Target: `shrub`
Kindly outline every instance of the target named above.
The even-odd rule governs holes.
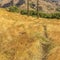
[[[29,15],[34,16],[38,15],[37,14],[37,12],[33,10],[30,10],[29,13]]]
[[[18,7],[14,6],[10,6],[8,9],[9,12],[15,12],[19,13],[20,11]]]
[[[39,17],[45,18],[54,19],[52,18],[60,19],[60,13],[55,12],[57,13],[49,13],[39,12]],[[33,10],[29,10],[29,15],[32,16],[37,16],[37,11]],[[24,15],[27,15],[27,10],[21,10],[20,13]]]
[[[56,8],[56,11],[60,12],[60,8]]]
[[[37,14],[36,11],[32,10],[29,10],[29,15],[31,16],[35,16]],[[24,15],[28,14],[27,13],[27,10],[21,10],[20,13]]]
[[[47,13],[41,13],[40,11],[39,15],[40,17],[45,18],[51,18],[51,15]]]
[[[27,10],[21,10],[20,12],[22,15],[26,15],[27,14]]]
[[[39,12],[39,16],[43,18],[46,17],[46,14],[41,12]]]
[[[60,19],[60,13],[49,13],[51,14],[47,13],[41,13],[40,11],[39,16],[43,18],[48,18],[52,19],[53,18]]]
[[[52,18],[55,18],[60,19],[60,13],[53,13],[52,16]]]

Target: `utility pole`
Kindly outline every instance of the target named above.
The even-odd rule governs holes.
[[[27,0],[27,14],[29,17],[29,0]]]
[[[11,6],[14,6],[14,0],[11,0]]]
[[[0,0],[0,7],[2,7],[2,1],[4,0]]]
[[[37,19],[39,16],[39,0],[37,0],[37,8],[36,6],[37,10]]]

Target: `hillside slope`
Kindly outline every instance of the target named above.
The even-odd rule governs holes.
[[[47,32],[50,39],[52,39],[53,43],[57,46],[55,47],[59,46],[60,48],[60,27],[59,29],[60,25],[60,20],[52,19],[47,20],[49,19],[38,18],[40,19],[34,18],[30,16],[29,17],[25,16],[15,13],[8,12],[4,9],[0,9],[0,60],[41,60],[43,55],[42,56],[43,51],[41,45],[41,43],[39,43],[43,40],[42,39],[37,37],[45,37],[44,32],[43,24],[44,26],[45,24],[47,28]],[[59,59],[57,58],[58,54],[56,52],[57,56],[55,58]],[[49,56],[48,60],[51,58]],[[54,51],[53,49],[51,53]]]
[[[41,11],[51,13],[56,12],[60,12],[60,0],[39,0],[39,11]],[[16,5],[20,7],[20,9],[26,9],[27,5],[26,7],[27,3],[27,0],[14,0],[14,5]],[[11,1],[13,0],[2,0],[1,4],[2,4],[3,7],[6,7],[11,6]],[[37,7],[36,4],[37,6],[36,2],[38,1],[34,0],[30,0],[30,4],[29,2],[30,6],[30,9],[35,9],[35,11]]]

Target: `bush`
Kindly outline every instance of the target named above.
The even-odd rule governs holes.
[[[35,3],[31,2],[30,5],[31,8],[34,8],[36,6]]]
[[[39,12],[39,17],[45,18],[54,19],[52,18],[60,19],[60,13],[49,13]],[[29,15],[32,16],[37,16],[37,11],[33,10],[29,10]],[[20,13],[24,15],[27,15],[27,10],[21,10]]]
[[[39,12],[39,16],[43,18],[47,17],[46,16],[46,14],[41,12]]]
[[[32,10],[30,10],[29,13],[30,16],[35,16],[37,14],[36,11]],[[28,14],[27,11],[28,10],[21,10],[20,13],[24,15]]]
[[[56,8],[56,11],[60,12],[60,8]]]
[[[45,13],[43,13],[39,12],[39,16],[43,18],[51,18],[51,14]]]
[[[29,13],[29,15],[34,16],[38,15],[37,14],[37,12],[33,10],[30,10]]]
[[[22,15],[26,15],[27,14],[27,10],[21,10],[20,12]]]
[[[20,11],[18,7],[14,6],[10,6],[8,9],[9,12],[15,12],[19,13]]]
[[[60,13],[53,13],[52,16],[52,18],[55,18],[60,19]]]
[[[51,14],[47,13],[39,13],[39,16],[43,18],[48,18],[52,19],[53,18],[60,19],[60,13],[49,13]]]

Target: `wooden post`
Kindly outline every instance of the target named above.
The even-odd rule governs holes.
[[[29,0],[27,0],[27,14],[29,17]]]
[[[14,0],[11,0],[11,6],[14,6]]]
[[[4,0],[0,0],[0,9],[2,6],[2,1]]]
[[[37,10],[37,18],[39,18],[39,0],[37,0],[37,8],[36,6]]]

